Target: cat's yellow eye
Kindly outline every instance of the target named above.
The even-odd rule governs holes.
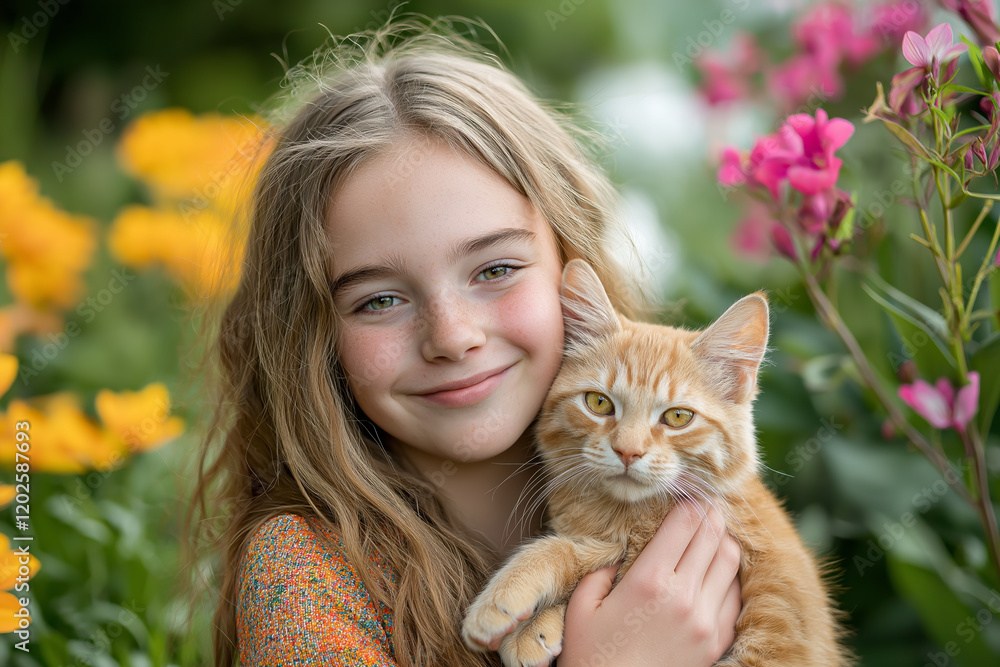
[[[689,424],[693,418],[694,414],[692,411],[682,408],[670,408],[665,412],[661,418],[662,422],[672,428],[682,428]]]
[[[614,414],[614,404],[606,395],[596,392],[586,392],[584,397],[587,405],[590,410],[596,414],[601,415],[610,415]]]

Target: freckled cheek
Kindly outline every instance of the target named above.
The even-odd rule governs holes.
[[[496,303],[498,317],[504,328],[505,335],[509,341],[535,355],[539,361],[551,367],[553,375],[561,357],[563,344],[563,321],[558,292],[547,285],[524,286],[509,293]]]
[[[340,359],[344,370],[347,374],[350,385],[357,398],[362,399],[359,394],[370,393],[374,387],[387,387],[400,372],[405,354],[405,345],[406,337],[397,331],[353,331],[347,330],[340,336]]]

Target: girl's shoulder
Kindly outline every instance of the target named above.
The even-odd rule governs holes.
[[[260,525],[249,538],[244,553],[243,561],[262,556],[280,556],[284,559],[295,559],[314,554],[319,549],[329,551],[328,547],[331,543],[339,547],[329,555],[333,558],[343,557],[344,545],[338,532],[331,530],[318,520],[310,520],[302,515],[287,513],[273,516]],[[321,532],[330,542],[322,540],[317,531]]]
[[[244,665],[282,664],[307,658],[313,654],[326,655],[343,651],[344,664],[373,665],[391,664],[393,613],[367,591],[357,567],[382,568],[381,560],[374,554],[367,563],[355,564],[349,560],[339,533],[329,530],[321,521],[294,514],[279,514],[265,521],[249,538],[240,561],[237,606],[237,629],[240,654]]]

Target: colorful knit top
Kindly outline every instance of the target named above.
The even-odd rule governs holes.
[[[342,540],[333,532],[335,549],[327,548],[303,517],[291,514],[282,514],[267,521],[251,536],[240,562],[237,608],[237,632],[241,667],[306,666],[395,667],[392,638],[393,617],[390,609],[376,602],[364,586],[357,569],[348,561]],[[373,556],[367,566],[384,568],[379,559]]]

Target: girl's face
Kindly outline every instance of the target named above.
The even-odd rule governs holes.
[[[365,414],[395,440],[395,445],[452,461],[482,461],[507,450],[523,433],[536,416],[562,359],[563,325],[559,296],[562,265],[552,229],[521,194],[489,169],[438,141],[415,140],[365,163],[341,185],[329,208],[327,226],[333,249],[332,289],[337,311],[343,317],[339,340],[339,357],[356,401]]]

